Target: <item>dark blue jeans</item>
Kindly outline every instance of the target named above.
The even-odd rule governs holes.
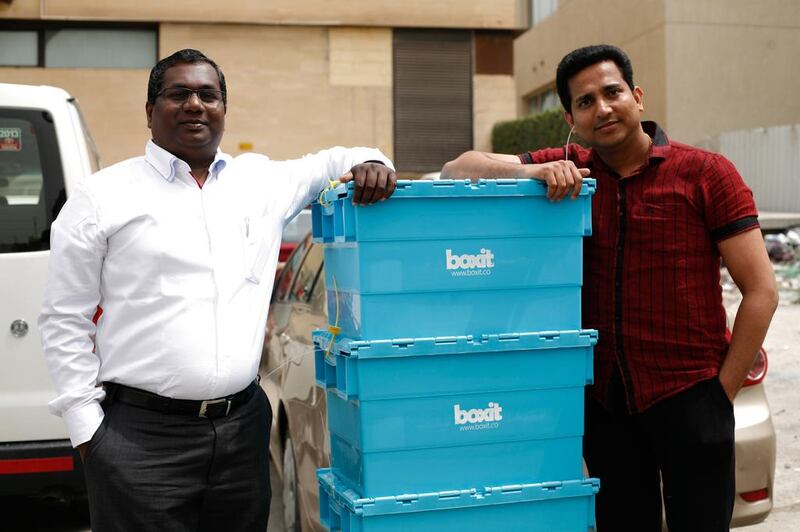
[[[156,412],[113,401],[103,403],[106,418],[91,440],[84,464],[88,490],[92,532],[121,531],[193,532],[198,531],[266,531],[269,512],[270,496],[268,451],[271,408],[263,391],[259,387],[248,402],[235,409],[227,416],[214,419]]]
[[[720,532],[729,530],[735,493],[734,446],[734,420],[733,407],[718,379],[714,378],[700,383],[658,403],[642,413],[630,415],[625,412],[623,396],[618,393],[622,385],[612,386],[612,412],[587,396],[585,418],[584,455],[590,475],[601,479],[600,490],[596,502],[597,532],[662,532],[662,482],[667,524],[671,532]]]

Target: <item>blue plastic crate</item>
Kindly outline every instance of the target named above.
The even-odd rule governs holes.
[[[329,468],[318,471],[320,510],[321,523],[331,532],[394,532],[401,531],[438,532],[475,532],[523,530],[530,532],[586,532],[595,530],[594,501],[599,488],[599,480],[592,479],[516,485],[370,498],[363,498],[356,492],[341,484]]]
[[[401,181],[391,200],[365,208],[351,205],[352,183],[327,192],[312,208],[314,241],[325,243],[324,261],[329,320],[350,337],[371,339],[413,336],[459,335],[530,330],[563,330],[580,328],[580,289],[582,282],[582,238],[591,233],[591,197],[595,189],[594,180],[585,180],[579,199],[549,202],[542,181],[505,179],[477,181]]]
[[[331,345],[329,332],[314,332],[317,383],[327,388],[328,425],[331,441],[331,462],[341,479],[363,495],[377,496],[406,491],[423,492],[455,487],[529,482],[581,477],[582,450],[584,386],[592,382],[592,349],[597,340],[597,331],[572,331],[447,338],[400,339],[380,341],[337,339]]]

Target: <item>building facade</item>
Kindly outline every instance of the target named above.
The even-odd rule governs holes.
[[[223,150],[233,154],[252,150],[277,158],[290,158],[333,145],[374,145],[396,159],[398,170],[409,172],[437,171],[442,163],[468,148],[489,149],[489,134],[495,121],[516,117],[513,71],[513,38],[528,26],[530,4],[523,0],[405,0],[339,0],[273,0],[269,2],[196,0],[190,4],[149,0],[118,2],[98,0],[0,0],[0,82],[63,86],[79,100],[105,165],[140,154],[149,136],[144,113],[148,72],[156,60],[184,47],[199,49],[219,63],[226,75],[229,104]]]
[[[644,89],[645,117],[659,122],[673,139],[694,143],[729,131],[800,122],[800,101],[793,96],[800,79],[796,67],[800,62],[800,2],[783,0],[602,0],[533,0],[534,26],[516,40],[514,50],[518,113],[522,116],[559,104],[555,92],[555,68],[563,55],[580,46],[601,43],[615,44],[626,50],[633,61],[635,83]]]

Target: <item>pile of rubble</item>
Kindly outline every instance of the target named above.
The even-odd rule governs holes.
[[[765,245],[776,276],[782,304],[800,304],[800,226],[778,233],[765,235]],[[723,296],[728,304],[739,300],[741,296],[736,286],[725,268],[721,272],[722,278]]]
[[[771,261],[772,261],[781,294],[781,300],[786,303],[795,304],[800,304],[800,227],[795,227],[784,232],[775,234],[769,234],[765,236],[765,244]]]
[[[790,264],[800,261],[800,227],[795,227],[784,232],[775,234],[767,234],[765,237],[765,244],[771,261],[775,264]]]

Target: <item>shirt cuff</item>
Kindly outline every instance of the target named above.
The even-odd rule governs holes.
[[[369,152],[368,150],[361,158],[362,159],[361,163],[372,162],[378,162],[384,165],[393,170],[396,170],[391,160],[383,154],[380,150],[372,148],[368,148]]]
[[[101,424],[104,417],[104,412],[99,401],[91,401],[90,403],[73,409],[63,414],[63,418],[67,426],[67,428],[73,447],[77,447],[81,444],[88,442],[92,437]]]
[[[748,216],[734,221],[720,228],[711,231],[712,240],[717,243],[721,241],[746,231],[760,226],[757,216]]]

